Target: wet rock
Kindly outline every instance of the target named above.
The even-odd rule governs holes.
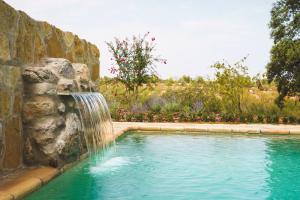
[[[55,149],[57,149],[58,153],[62,159],[73,159],[79,156],[80,154],[80,137],[81,123],[78,117],[75,113],[68,113],[66,117],[66,126],[65,128],[60,135],[57,140]]]
[[[96,84],[94,82],[90,81],[89,80],[90,91],[93,92],[98,92],[98,88]]]

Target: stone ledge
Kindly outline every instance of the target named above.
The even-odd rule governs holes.
[[[36,190],[48,182],[59,174],[61,172],[57,169],[49,167],[39,167],[37,168],[31,169],[27,169],[20,174],[16,177],[11,179],[12,180],[7,180],[7,182],[0,186],[0,200],[17,199],[22,199],[22,198]]]

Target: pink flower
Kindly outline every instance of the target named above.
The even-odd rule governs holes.
[[[115,74],[118,70],[114,67],[113,66],[109,69],[110,73]]]
[[[152,36],[151,41],[155,41],[155,37],[153,37]]]

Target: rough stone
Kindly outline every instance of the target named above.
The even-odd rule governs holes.
[[[78,117],[75,113],[68,113],[66,117],[66,125],[65,129],[60,135],[57,140],[56,144],[56,148],[59,154],[62,159],[66,160],[77,158],[80,154],[80,132],[81,126],[80,121]]]
[[[50,57],[54,57],[65,58],[73,62],[85,63],[92,73],[91,76],[94,81],[99,77],[99,58],[100,54],[98,48],[94,45],[69,32],[64,32],[54,26],[51,25],[46,22],[37,21],[31,18],[25,13],[21,11],[17,11],[2,0],[0,0],[0,50],[0,59],[4,62],[17,61],[24,64],[29,64],[38,62],[41,58]]]
[[[27,96],[42,95],[55,95],[57,92],[56,84],[48,83],[43,82],[43,83],[26,84],[24,87],[25,87],[25,92]]]
[[[57,83],[58,79],[58,77],[52,72],[48,69],[37,67],[28,67],[24,70],[23,75],[23,79],[28,82],[31,83],[39,83],[43,82],[50,83]]]
[[[66,108],[64,104],[62,103],[61,102],[58,106],[58,108],[57,108],[60,113],[64,113],[66,110]]]
[[[3,119],[7,117],[11,112],[11,92],[6,90],[2,90],[0,93],[0,120],[1,118]]]
[[[89,81],[90,79],[90,73],[88,68],[86,64],[77,63],[73,63],[72,65],[75,70],[76,78],[76,79],[81,80]]]
[[[78,91],[78,87],[76,81],[71,79],[60,79],[57,86],[57,92],[60,93],[69,93]]]
[[[8,168],[8,169],[12,168],[16,168],[20,166],[21,164],[21,153],[22,147],[21,149],[22,142],[21,131],[22,125],[21,118],[19,117],[12,117],[5,125],[5,144],[10,144],[5,146],[5,152],[3,162],[3,168]]]
[[[26,99],[26,102],[24,103],[23,112],[24,122],[29,121],[33,119],[37,119],[40,117],[45,116],[56,113],[56,103],[53,98],[45,96],[35,96],[29,99]]]
[[[2,161],[4,153],[4,138],[3,135],[4,137],[3,132],[3,126],[1,121],[0,124],[0,161],[1,161]],[[2,163],[0,162],[0,168],[1,170],[1,167]]]
[[[59,75],[57,76],[62,76],[62,77],[70,79],[74,79],[75,77],[75,71],[71,63],[67,59],[59,58],[46,58],[48,59],[44,59],[43,63],[44,62],[46,63],[45,67],[49,69],[51,69]]]
[[[16,114],[20,114],[22,111],[22,102],[23,104],[22,93],[20,92],[15,92],[13,102],[13,113]]]

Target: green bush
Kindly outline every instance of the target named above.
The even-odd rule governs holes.
[[[271,123],[276,124],[279,122],[279,117],[276,115],[272,115],[271,118]]]
[[[178,103],[170,102],[172,103],[167,103],[162,107],[161,111],[163,114],[167,114],[167,115],[175,113],[180,111],[180,105]]]
[[[282,120],[283,123],[286,124],[287,124],[289,120],[288,117],[283,117]]]
[[[262,115],[258,115],[257,118],[257,122],[259,123],[263,123],[264,121],[264,116]]]
[[[161,109],[162,109],[161,106],[162,105],[156,104],[150,107],[150,111],[156,114],[160,113]]]
[[[240,122],[244,123],[247,122],[247,118],[243,115],[242,114],[239,118]]]
[[[296,117],[292,116],[289,116],[288,118],[288,122],[291,123],[296,123],[296,119],[297,121]]]

